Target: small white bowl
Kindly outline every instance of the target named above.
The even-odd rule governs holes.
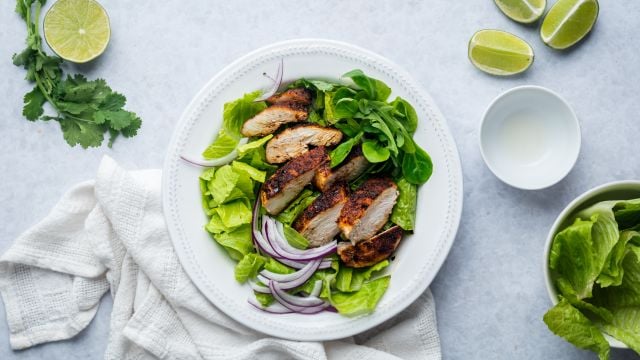
[[[498,96],[489,106],[483,116],[480,128],[480,147],[483,158],[490,170],[502,181],[514,187],[527,190],[541,189],[554,185],[565,177],[575,165],[579,154],[581,143],[580,125],[574,112],[567,102],[553,91],[539,86],[521,86],[509,90]]]
[[[640,181],[634,180],[627,180],[608,183],[594,188],[584,193],[571,202],[560,214],[555,221],[548,234],[545,245],[543,269],[545,277],[546,288],[549,296],[554,305],[558,303],[558,294],[552,280],[550,270],[548,266],[549,262],[549,255],[552,242],[556,234],[570,225],[573,217],[576,213],[592,205],[601,201],[614,200],[624,200],[640,198]],[[621,342],[605,334],[605,337],[612,347],[624,349],[628,347]]]

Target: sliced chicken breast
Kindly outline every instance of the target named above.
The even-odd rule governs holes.
[[[310,183],[318,167],[330,160],[325,147],[318,147],[290,161],[276,171],[264,184],[261,193],[261,200],[268,213],[272,215],[276,215],[286,208],[289,203],[298,196],[305,186]]]
[[[282,124],[297,122],[306,120],[308,116],[308,111],[306,106],[297,104],[279,104],[268,107],[244,123],[241,132],[243,136],[248,137],[264,136],[275,132]]]
[[[311,104],[312,100],[312,96],[311,91],[304,88],[293,88],[285,91],[279,94],[275,94],[266,100],[268,104],[278,104],[295,103],[305,105],[307,106]]]
[[[328,163],[319,168],[314,179],[314,185],[323,191],[331,187],[333,183],[340,181],[350,182],[360,176],[367,169],[370,164],[364,156],[362,152],[361,146],[356,146],[349,154],[342,164],[332,170]]]
[[[333,128],[327,128],[316,125],[308,124],[310,125],[301,125],[289,128],[281,132],[269,141],[266,146],[266,158],[269,163],[274,164],[283,163],[305,153],[309,150],[309,146],[333,146],[339,143],[343,136],[341,131]]]
[[[310,247],[317,247],[325,244],[331,241],[339,232],[337,221],[342,208],[347,201],[349,193],[349,189],[346,183],[337,183],[313,201],[293,223],[293,227],[303,236],[309,241]]]
[[[339,227],[345,237],[350,240],[354,245],[360,241],[371,238],[386,224],[398,197],[399,193],[397,189],[397,185],[389,178],[371,178],[366,181],[350,196],[348,201],[342,209],[338,222]]]
[[[373,265],[389,257],[395,250],[398,246],[403,236],[403,230],[398,226],[394,226],[367,240],[360,241],[355,245],[349,242],[342,242],[338,244],[337,253],[344,264],[348,267],[360,268]]]

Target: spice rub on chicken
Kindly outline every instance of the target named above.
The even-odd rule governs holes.
[[[344,264],[348,267],[360,268],[373,265],[389,257],[395,250],[398,246],[403,236],[403,230],[398,226],[394,226],[369,239],[361,241],[354,245],[349,242],[342,242],[338,244],[337,253]]]
[[[289,104],[294,103],[309,106],[312,101],[312,96],[311,91],[305,88],[296,88],[292,89],[289,89],[279,94],[276,94],[270,97],[266,101],[267,103],[272,105],[275,104]]]
[[[306,124],[285,129],[270,140],[266,146],[266,158],[269,163],[274,164],[283,163],[308,151],[310,146],[333,146],[339,143],[343,136],[341,131],[333,128],[328,128],[316,125]]]
[[[293,159],[277,170],[264,184],[260,195],[262,203],[269,214],[276,215],[286,208],[289,203],[298,196],[305,186],[310,183],[318,167],[329,161],[329,157],[325,147],[317,147],[304,154]]]
[[[342,209],[338,222],[338,225],[344,236],[354,244],[362,240],[368,239],[375,235],[387,222],[399,194],[396,184],[390,178],[370,178],[351,194],[347,202]]]
[[[361,146],[354,147],[344,161],[338,167],[331,169],[328,163],[319,168],[314,179],[314,185],[322,191],[326,191],[334,183],[340,181],[350,182],[363,174],[370,164],[363,154]]]
[[[342,208],[347,201],[349,194],[349,189],[346,183],[339,182],[318,197],[306,208],[293,224],[294,229],[309,241],[309,247],[316,247],[321,246],[331,241],[339,232],[337,221]]]
[[[241,132],[244,137],[251,137],[264,136],[275,132],[283,124],[305,121],[308,116],[308,110],[306,105],[292,103],[294,104],[278,104],[268,107],[245,122],[242,127]]]

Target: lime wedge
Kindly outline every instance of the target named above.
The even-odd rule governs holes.
[[[546,6],[546,0],[494,0],[496,4],[505,15],[514,21],[527,24],[532,23],[540,19],[544,13]]]
[[[591,30],[597,19],[599,10],[599,5],[597,0],[559,0],[548,12],[543,21],[540,31],[541,37],[545,44],[555,49],[565,49],[575,44],[585,37]]]
[[[94,0],[58,0],[47,13],[44,20],[44,35],[47,42],[54,52],[64,59],[76,63],[83,63],[94,59],[103,53],[106,48],[110,38],[109,18],[104,8]]]
[[[534,58],[533,50],[529,44],[522,39],[510,33],[498,30],[481,30],[474,34],[469,43],[468,55],[470,60],[474,66],[483,71],[493,75],[504,76],[518,74],[528,69],[533,62]]]

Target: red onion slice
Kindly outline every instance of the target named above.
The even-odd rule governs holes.
[[[261,275],[270,280],[285,283],[294,282],[299,284],[291,287],[292,288],[301,285],[309,279],[317,269],[319,267],[321,260],[315,260],[311,261],[301,269],[296,272],[288,274],[279,274],[266,270],[262,270],[260,273]]]
[[[284,258],[296,261],[307,261],[322,258],[335,252],[337,248],[337,243],[335,240],[327,244],[320,247],[307,250],[303,250],[297,249],[288,244],[287,240],[280,235],[277,231],[274,231],[277,225],[277,221],[267,216],[263,216],[263,222],[262,235],[272,247],[275,253]]]
[[[180,158],[184,161],[193,165],[201,167],[216,167],[225,165],[229,163],[235,159],[238,155],[236,148],[228,154],[222,157],[213,159],[194,158],[184,154],[180,155]],[[245,145],[249,139],[247,138],[243,138],[239,141],[237,146]]]
[[[310,296],[317,297],[320,295],[322,288],[322,280],[317,280],[314,285],[314,287],[309,295]]]
[[[260,285],[252,281],[249,282],[251,288],[256,292],[260,293],[264,293],[268,294],[272,292],[270,290],[267,286],[261,285]]]
[[[280,61],[275,78],[273,80],[273,84],[271,88],[266,92],[263,92],[259,97],[254,100],[254,102],[264,101],[275,94],[278,90],[281,85],[283,77],[283,58],[281,58]]]
[[[287,314],[292,313],[292,311],[278,303],[269,305],[270,306],[265,307],[260,304],[255,298],[251,297],[248,299],[248,303],[260,310],[270,313],[275,314]]]
[[[304,312],[308,308],[314,308],[328,304],[323,300],[316,297],[300,297],[289,294],[280,288],[276,282],[270,281],[268,285],[271,290],[272,294],[277,301],[284,306],[289,309],[293,311],[300,312]]]

